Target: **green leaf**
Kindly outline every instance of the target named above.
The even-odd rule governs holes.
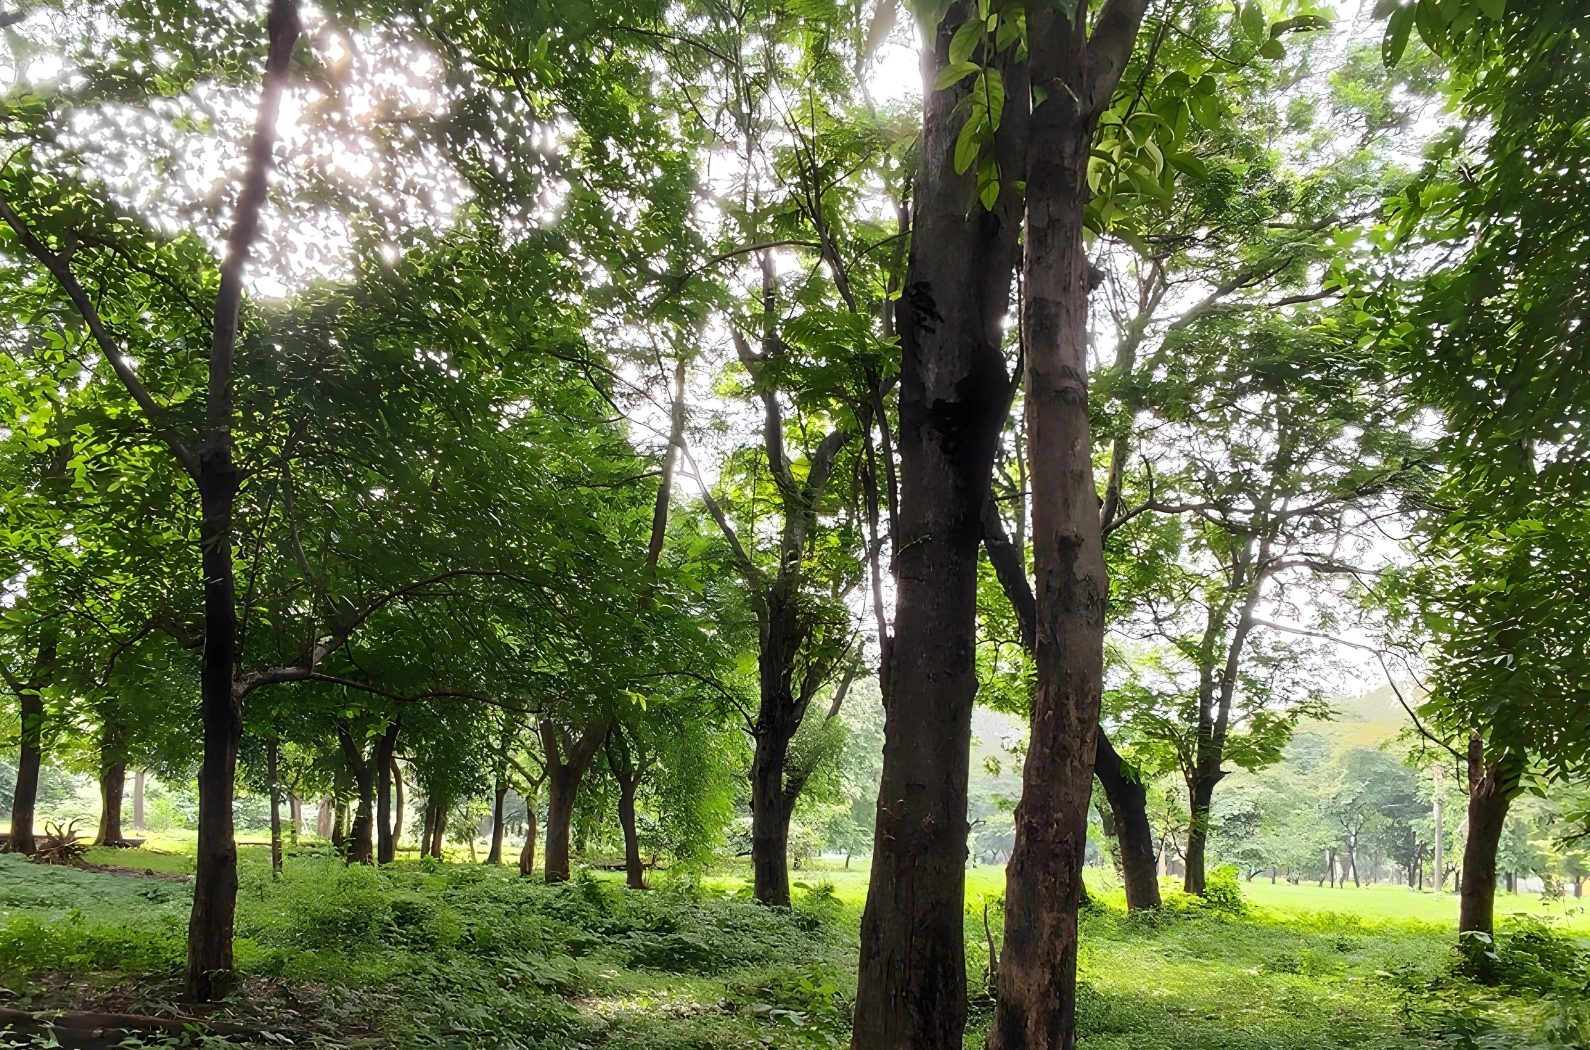
[[[978,64],[967,61],[953,64],[945,68],[935,79],[934,90],[943,90],[978,72],[981,68]]]
[[[1438,54],[1443,52],[1446,33],[1446,24],[1438,5],[1430,0],[1420,0],[1414,7],[1414,19],[1417,30],[1421,38],[1429,49]]]
[[[998,129],[1006,98],[1002,77],[997,69],[988,68],[978,79],[974,92],[984,103],[988,110],[992,130]]]
[[[1477,4],[1481,12],[1487,17],[1495,21],[1501,21],[1505,13],[1505,0],[1477,0]]]
[[[968,61],[985,34],[985,24],[979,20],[969,20],[956,31],[949,48],[949,59],[952,66]]]
[[[1272,39],[1277,39],[1284,34],[1290,32],[1308,32],[1330,30],[1335,24],[1331,19],[1317,15],[1300,15],[1292,18],[1273,23],[1270,28],[1270,35]]]
[[[979,198],[984,210],[991,210],[999,197],[1001,187],[999,181],[995,179],[987,183],[982,187]]]
[[[1166,155],[1166,160],[1175,170],[1198,179],[1204,179],[1208,177],[1209,173],[1207,166],[1201,159],[1191,154],[1180,152],[1173,152]]]
[[[1266,38],[1267,21],[1261,8],[1255,0],[1251,0],[1240,9],[1240,23],[1245,34],[1256,43]]]
[[[1256,53],[1261,57],[1273,61],[1279,61],[1285,57],[1285,49],[1279,40],[1271,39],[1261,44]]]
[[[1382,55],[1384,65],[1388,68],[1395,67],[1404,53],[1409,35],[1413,25],[1414,11],[1412,7],[1400,7],[1392,14],[1383,40]]]
[[[954,157],[954,166],[957,174],[964,173],[975,159],[981,147],[987,125],[987,113],[979,109],[974,111],[963,125],[957,139]]]

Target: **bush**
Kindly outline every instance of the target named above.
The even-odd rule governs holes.
[[[290,883],[283,903],[288,921],[287,936],[292,943],[303,948],[353,951],[373,946],[394,922],[392,908],[382,891],[377,874],[370,867],[350,866],[335,869],[329,878]]]
[[[1221,865],[1207,876],[1203,900],[1207,907],[1218,913],[1235,916],[1245,914],[1247,910],[1247,904],[1241,891],[1238,869],[1233,865]]]

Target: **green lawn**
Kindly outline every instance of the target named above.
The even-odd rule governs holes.
[[[792,873],[797,898],[794,913],[765,909],[750,901],[743,863],[697,878],[662,876],[654,893],[628,893],[613,873],[591,873],[559,888],[520,878],[512,867],[406,861],[381,869],[345,867],[321,845],[308,845],[272,880],[264,847],[242,846],[237,956],[245,977],[241,996],[222,1013],[244,1023],[290,1030],[299,1045],[476,1048],[486,1050],[737,1050],[842,1046],[846,1040],[866,863],[818,862]],[[1245,912],[1222,914],[1166,885],[1166,908],[1155,914],[1126,914],[1118,891],[1088,871],[1095,905],[1083,913],[1078,1023],[1082,1050],[1508,1050],[1554,1050],[1590,1046],[1590,993],[1590,958],[1559,935],[1529,932],[1502,937],[1508,982],[1481,987],[1458,973],[1452,931],[1456,901],[1388,886],[1347,889],[1244,883]],[[91,862],[162,874],[156,878],[42,867],[0,855],[0,981],[33,1007],[156,1011],[176,996],[191,889],[191,841],[168,835],[153,849],[91,851]],[[968,872],[969,1047],[978,1047],[991,1017],[983,913],[986,903],[998,938],[1003,869],[983,866]],[[1499,911],[1541,909],[1535,898],[1508,897]]]

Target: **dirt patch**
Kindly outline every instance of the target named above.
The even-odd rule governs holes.
[[[130,878],[135,878],[178,883],[191,883],[194,879],[194,875],[171,872],[163,872],[152,869],[118,865],[102,865],[83,862],[73,865],[81,870]]]

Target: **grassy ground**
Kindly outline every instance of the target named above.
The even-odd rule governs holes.
[[[290,1034],[298,1045],[619,1050],[675,1050],[837,1046],[846,1043],[865,864],[820,862],[794,874],[798,898],[793,912],[765,909],[748,900],[744,869],[662,880],[652,894],[629,893],[605,874],[550,888],[506,870],[462,863],[404,862],[380,870],[345,867],[321,848],[290,856],[284,878],[272,880],[264,848],[242,847],[237,954],[245,983],[223,1016]],[[1365,1050],[1437,1047],[1590,1047],[1590,971],[1574,942],[1526,920],[1497,945],[1496,982],[1477,984],[1457,972],[1450,921],[1455,902],[1388,886],[1337,890],[1254,881],[1222,911],[1172,892],[1160,913],[1128,915],[1105,880],[1092,886],[1096,905],[1083,915],[1079,1025],[1083,1050]],[[48,868],[0,855],[0,982],[29,1007],[160,1011],[175,1002],[189,901],[192,843],[177,834],[135,851],[94,850],[89,862],[120,866],[117,873]],[[983,866],[968,872],[969,1046],[978,1046],[990,1018],[983,904],[997,936],[1003,871]],[[1499,910],[1541,908],[1538,901],[1507,897]]]

